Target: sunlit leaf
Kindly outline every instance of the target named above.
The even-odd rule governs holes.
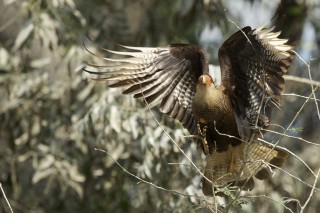
[[[119,111],[117,106],[111,106],[110,119],[110,124],[113,129],[118,133],[120,133],[121,129],[121,120],[119,115]]]
[[[15,41],[14,45],[13,50],[18,50],[26,41],[31,35],[32,31],[33,33],[34,26],[33,22],[29,19],[29,20],[25,22],[24,26],[23,26],[15,40]]]
[[[51,59],[47,57],[43,57],[45,58],[39,58],[31,61],[31,67],[36,68],[41,68],[51,63]]]
[[[55,160],[54,156],[50,155],[47,155],[46,157],[41,160],[39,165],[37,169],[39,170],[43,170],[47,169],[52,166]]]
[[[17,1],[18,0],[3,0],[4,4],[7,5],[11,4]]]
[[[0,67],[3,66],[7,65],[7,64],[9,61],[9,55],[8,51],[4,48],[0,47]]]
[[[51,175],[55,173],[55,170],[52,168],[47,168],[49,169],[41,170],[36,170],[36,172],[34,174],[32,178],[32,183],[35,184],[37,183],[41,180],[46,178]]]

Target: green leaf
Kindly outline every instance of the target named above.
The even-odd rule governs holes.
[[[21,48],[26,41],[30,36],[34,28],[34,25],[30,18],[24,25],[20,31],[15,41],[13,49],[15,51]]]

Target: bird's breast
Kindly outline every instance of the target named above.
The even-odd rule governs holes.
[[[225,123],[223,124],[231,123],[235,123],[234,119],[234,115],[231,103],[228,96],[221,91],[216,89],[213,85],[212,88],[201,88],[196,91],[193,103],[193,110],[196,117],[201,123]]]
[[[228,150],[229,145],[234,146],[239,145],[240,141],[235,138],[239,138],[238,130],[231,102],[228,96],[222,91],[215,89],[206,88],[202,88],[196,91],[193,103],[193,111],[195,116],[200,123],[200,129],[204,126],[208,127],[206,134],[206,140],[208,144],[210,155],[216,151],[221,152]]]

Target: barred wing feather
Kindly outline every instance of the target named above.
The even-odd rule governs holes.
[[[272,32],[273,28],[266,29],[262,27],[253,30],[249,27],[245,27],[226,40],[219,50],[219,59],[222,72],[222,83],[228,90],[232,102],[239,131],[242,138],[249,138],[252,133],[255,129],[267,128],[269,125],[272,108],[279,106],[279,99],[284,87],[284,80],[282,76],[286,73],[292,61],[292,55],[290,51],[292,47],[286,44],[287,40],[278,38],[280,32]]]
[[[140,98],[152,106],[159,105],[162,112],[178,120],[188,129],[191,134],[197,134],[196,121],[192,111],[192,103],[198,78],[203,74],[208,73],[208,65],[204,51],[199,47],[195,45],[183,44],[173,44],[167,47],[158,47],[154,48],[146,47],[136,47],[122,46],[130,51],[120,51],[106,50],[115,55],[121,55],[123,58],[103,58],[113,63],[112,65],[104,66],[99,66],[99,72],[95,72],[87,70],[87,72],[99,75],[99,79],[102,79],[111,82],[110,87],[125,87],[123,94],[131,94],[136,98]]]

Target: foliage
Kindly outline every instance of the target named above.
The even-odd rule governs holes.
[[[204,157],[179,124],[153,110],[145,108],[131,97],[123,97],[118,90],[107,89],[105,83],[93,81],[82,70],[86,63],[100,64],[101,60],[87,52],[83,46],[96,53],[104,52],[98,47],[115,48],[116,43],[139,46],[156,46],[176,42],[202,43],[211,54],[211,61],[216,61],[217,47],[226,36],[237,30],[233,23],[229,22],[225,14],[240,26],[246,23],[245,14],[239,14],[233,4],[222,1],[176,1],[136,0],[132,1],[38,0],[0,0],[0,181],[15,212],[157,212],[216,211],[235,198],[230,211],[257,212],[284,211],[300,209],[299,205],[306,201],[315,178],[309,170],[316,172],[319,167],[317,156],[319,152],[319,120],[314,100],[302,105],[306,99],[296,96],[284,96],[283,109],[277,113],[275,123],[289,128],[288,134],[295,138],[284,136],[280,142],[306,162],[310,170],[292,155],[283,172],[278,171],[270,182],[258,182],[255,191],[237,197],[233,194],[227,199],[218,197],[214,199],[204,197],[200,189],[201,176],[172,141],[176,142],[194,164],[200,168],[204,167]],[[307,58],[319,57],[319,16],[316,12],[320,5],[316,2],[312,5],[307,5],[310,10],[304,26],[307,30],[302,38],[299,53]],[[303,65],[298,59],[290,74],[308,78],[308,67],[311,71],[319,69],[319,60],[313,61],[310,67]],[[272,13],[275,8],[266,3],[242,0],[236,4],[255,14],[254,7],[259,7]],[[309,97],[311,86],[288,82],[287,93],[294,93]],[[315,213],[320,204],[317,191],[304,211]],[[208,45],[208,30],[218,36],[209,39],[212,44]],[[7,211],[7,207],[2,197],[0,210]],[[313,80],[320,79],[319,73],[312,72]],[[297,111],[299,113],[293,124],[289,125]],[[256,22],[249,25],[257,26],[261,24]],[[272,134],[270,141],[275,140]],[[102,152],[94,148],[106,150]]]

